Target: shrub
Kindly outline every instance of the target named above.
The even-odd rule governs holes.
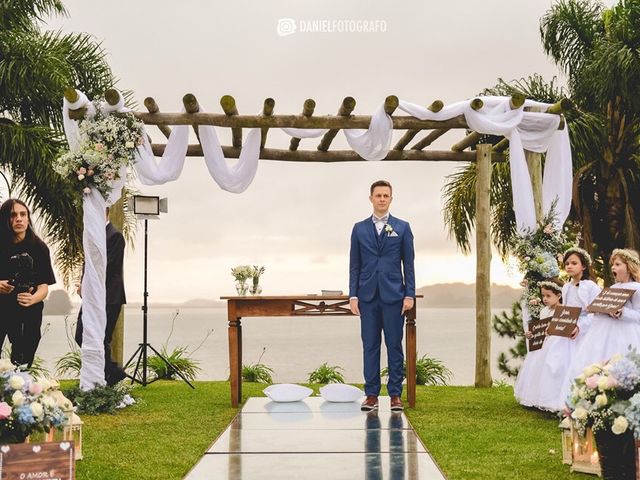
[[[423,355],[416,361],[416,384],[421,385],[430,385],[434,386],[438,385],[445,386],[450,382],[453,374],[440,360]],[[388,368],[384,368],[381,372],[381,376],[388,377]],[[403,367],[405,378],[406,376],[406,362],[405,360]]]
[[[309,373],[308,383],[318,384],[339,383],[343,383],[345,382],[343,374],[338,371],[344,369],[339,366],[328,366],[326,362],[325,362],[315,370]]]

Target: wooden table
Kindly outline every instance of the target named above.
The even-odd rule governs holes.
[[[231,399],[232,406],[237,408],[242,398],[242,331],[241,318],[246,317],[300,316],[353,316],[349,308],[349,296],[299,295],[297,296],[228,296],[219,298],[227,301],[228,313],[228,332]],[[410,407],[414,407],[416,398],[416,305],[417,298],[413,308],[405,314],[405,335],[407,374],[407,399]]]

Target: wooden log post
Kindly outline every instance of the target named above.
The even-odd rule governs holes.
[[[82,107],[78,109],[69,109],[68,114],[70,119],[75,120],[80,120],[84,119],[87,111],[87,107]],[[64,96],[68,102],[72,103],[78,101],[79,96],[75,88],[71,87],[67,87],[64,92]]]
[[[220,104],[224,112],[228,116],[238,115],[235,98],[230,95],[224,95],[220,100]],[[232,128],[232,145],[236,148],[241,148],[242,144],[242,128]]]
[[[315,109],[316,103],[313,99],[307,99],[304,103],[302,114],[303,116],[308,118],[312,117]],[[301,139],[297,137],[292,137],[290,142],[289,151],[296,151],[300,143]]]
[[[402,151],[420,131],[419,129],[410,129],[401,137],[393,148],[395,150]],[[439,112],[443,108],[444,104],[441,100],[435,100],[432,104],[427,107],[427,109],[433,112]]]
[[[105,91],[105,99],[109,105],[114,106],[119,102],[121,97],[120,93],[116,89],[110,88]]]
[[[147,109],[149,113],[159,113],[159,107],[156,102],[152,97],[145,97],[144,104]],[[171,128],[166,125],[157,125],[158,129],[162,132],[164,136],[168,139],[171,133]]]
[[[338,133],[339,129],[330,129],[323,137],[320,143],[316,149],[323,152],[327,152],[333,140]],[[354,109],[356,105],[356,100],[352,97],[345,97],[343,102],[338,112],[338,115],[344,117],[348,117]]]
[[[542,157],[541,153],[532,152],[532,151],[525,150],[525,157],[532,186],[534,203],[534,207],[537,223],[541,220],[543,216],[542,193],[542,181],[543,177],[542,166]],[[530,110],[539,112],[542,109],[536,108]]]
[[[187,114],[193,114],[198,113],[200,109],[196,96],[190,93],[188,93],[183,96],[183,103],[185,110]],[[192,123],[192,127],[199,141],[200,140],[198,128],[198,125]]]
[[[392,115],[397,108],[399,104],[399,100],[397,96],[393,95],[391,95],[386,97],[384,104],[384,109],[387,114],[388,115]]]
[[[478,144],[476,152],[476,252],[477,260],[476,283],[476,348],[475,387],[490,387],[492,383],[491,370],[491,302],[490,279],[491,246],[490,229],[490,192],[491,170],[491,144]]]
[[[263,111],[263,116],[271,116],[273,113],[275,102],[273,98],[268,98],[264,100]],[[260,148],[262,149],[265,147],[267,134],[269,129],[266,127],[261,127],[261,144]]]

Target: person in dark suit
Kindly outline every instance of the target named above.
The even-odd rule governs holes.
[[[381,388],[380,365],[381,335],[383,331],[387,350],[389,375],[387,388],[391,399],[391,411],[401,411],[403,407],[401,399],[402,383],[404,376],[404,357],[402,347],[404,312],[413,308],[415,296],[415,284],[413,236],[409,223],[389,214],[389,208],[392,201],[392,188],[389,182],[381,180],[371,184],[369,198],[373,206],[373,215],[354,225],[351,236],[349,293],[351,312],[361,317],[361,335],[363,346],[365,390],[366,398],[362,405],[363,412],[378,409],[378,396]]]
[[[106,287],[106,322],[104,343],[105,357],[105,378],[107,385],[114,385],[127,376],[123,368],[111,359],[111,344],[114,332],[122,307],[126,302],[123,274],[123,266],[125,246],[124,236],[108,221],[109,209],[107,208],[106,242],[107,248]],[[82,346],[83,327],[82,322],[82,310],[79,311],[75,337],[77,344]],[[77,293],[81,293],[79,288]]]

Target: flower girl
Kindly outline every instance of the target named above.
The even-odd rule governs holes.
[[[568,386],[574,378],[581,373],[582,369],[594,363],[600,363],[608,360],[615,354],[626,354],[630,346],[640,350],[640,259],[636,251],[628,249],[617,249],[612,252],[610,262],[611,270],[616,282],[611,288],[631,289],[636,291],[621,309],[611,314],[597,313],[593,314],[591,326],[577,350],[569,368],[566,382]]]
[[[519,372],[514,388],[514,394],[518,402],[523,405],[532,407],[537,406],[538,401],[541,370],[541,360],[544,361],[544,355],[541,354],[542,348],[528,353]],[[554,279],[538,282],[544,307],[540,310],[540,320],[553,316],[555,308],[561,304],[562,286],[562,282]],[[532,333],[530,332],[527,317],[523,311],[525,337],[528,339],[532,338]]]
[[[550,336],[546,338],[541,352],[541,358],[538,407],[545,410],[558,411],[563,410],[569,386],[565,384],[568,370],[577,348],[584,338],[589,328],[591,319],[585,309],[599,293],[601,289],[596,283],[589,279],[590,273],[591,257],[586,251],[575,246],[564,253],[563,260],[565,271],[572,279],[562,287],[563,305],[573,307],[582,307],[582,312],[578,320],[578,324],[571,338],[559,336]]]

